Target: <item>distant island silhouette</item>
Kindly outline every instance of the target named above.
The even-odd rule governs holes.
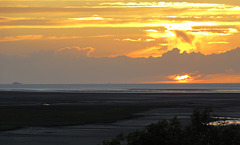
[[[13,82],[12,85],[21,85],[22,83],[17,82]]]

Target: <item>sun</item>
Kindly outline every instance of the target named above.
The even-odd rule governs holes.
[[[192,81],[193,79],[189,74],[185,74],[183,75],[173,75],[169,76],[169,78],[179,83],[186,83]]]

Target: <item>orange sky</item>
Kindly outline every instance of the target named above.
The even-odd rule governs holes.
[[[201,75],[193,77],[192,76],[188,74],[180,75],[172,75],[168,76],[169,80],[167,81],[161,81],[143,82],[144,83],[239,83],[240,78],[240,74],[239,73],[237,74],[212,74],[202,77],[201,76]]]
[[[9,56],[28,57],[33,54],[44,51],[51,51],[57,54],[66,50],[72,49],[77,52],[86,52],[88,58],[101,58],[126,56],[132,58],[139,58],[160,57],[176,48],[180,49],[180,53],[186,52],[189,53],[199,53],[204,55],[221,54],[235,49],[239,47],[240,27],[240,2],[236,1],[230,1],[206,0],[199,2],[196,0],[186,0],[185,2],[176,0],[157,1],[147,0],[133,1],[125,0],[115,1],[93,0],[87,0],[83,1],[75,0],[70,1],[64,0],[44,0],[38,1],[24,0],[0,0],[0,54]],[[228,75],[227,81],[220,81],[220,76],[225,74],[221,72],[212,74],[206,74],[212,77],[204,82],[240,82],[240,81],[230,81],[235,78],[236,71],[234,75]],[[179,75],[184,73],[189,74],[194,72],[180,71],[165,76]],[[83,55],[75,53],[70,55],[74,57]],[[157,80],[153,82],[164,81],[171,81],[169,80]],[[152,82],[150,79],[143,82]],[[200,71],[197,67],[194,71]],[[140,82],[143,80],[138,80],[134,82]]]

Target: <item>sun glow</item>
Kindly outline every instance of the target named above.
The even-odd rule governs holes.
[[[193,79],[189,74],[185,74],[183,75],[173,75],[169,76],[169,78],[180,83],[184,83],[192,81]]]
[[[209,1],[204,3],[192,2],[165,2],[143,1],[139,2],[135,1],[106,1],[102,0],[92,1],[82,1],[74,0],[74,2],[69,2],[62,0],[67,2],[60,3],[55,0],[47,0],[41,1],[37,4],[30,2],[23,3],[19,2],[7,2],[9,0],[2,0],[0,8],[0,20],[1,26],[0,30],[5,32],[0,35],[0,43],[4,43],[8,42],[15,43],[26,43],[32,41],[44,41],[50,44],[50,40],[55,41],[59,41],[60,48],[67,47],[61,39],[67,39],[72,46],[81,44],[84,47],[93,47],[97,50],[91,55],[94,57],[108,57],[125,55],[132,58],[141,57],[147,58],[152,57],[162,57],[164,53],[170,52],[173,48],[178,48],[181,53],[201,53],[205,55],[219,54],[235,48],[239,46],[240,24],[239,20],[240,16],[240,6],[236,5],[231,5],[226,3],[222,4]],[[30,46],[26,50],[26,54],[29,54],[34,46]],[[100,42],[98,35],[112,36],[110,38],[102,37]],[[4,48],[7,53],[12,53],[10,49]],[[19,29],[13,33],[11,31],[15,29]],[[96,43],[88,43],[98,41],[100,45]],[[105,44],[109,44],[109,48],[106,48]],[[50,45],[49,49],[54,49]],[[20,52],[25,54],[25,50]],[[47,33],[49,29],[51,32]],[[116,46],[116,40],[118,41]]]

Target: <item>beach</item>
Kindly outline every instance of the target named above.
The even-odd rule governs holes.
[[[0,105],[1,125],[0,140],[2,145],[43,145],[67,145],[95,145],[106,139],[110,139],[121,132],[126,133],[138,129],[142,129],[147,125],[162,119],[170,119],[176,116],[184,123],[188,123],[192,112],[195,108],[202,109],[209,105],[217,116],[240,118],[240,93],[112,93],[99,93],[49,92],[38,92],[16,91],[0,91]]]

